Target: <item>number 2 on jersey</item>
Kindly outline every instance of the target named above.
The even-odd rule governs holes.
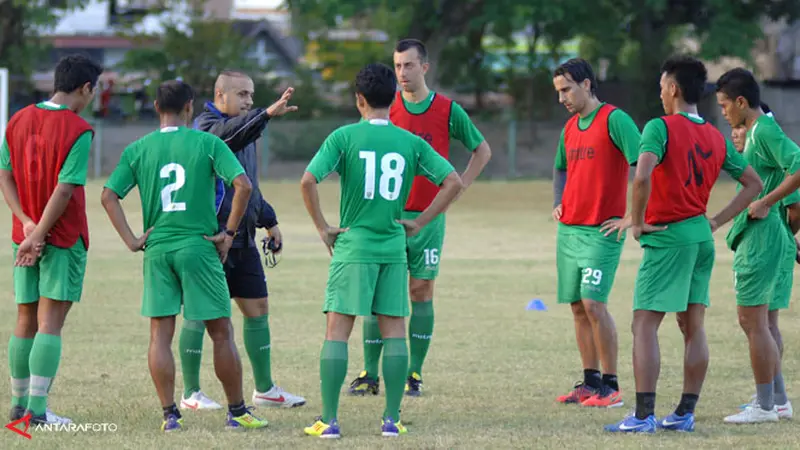
[[[381,174],[378,183],[379,194],[385,199],[391,201],[396,200],[399,196],[403,181],[403,174],[406,162],[400,154],[393,152],[384,155],[381,159],[380,166]],[[373,151],[359,151],[359,158],[365,160],[365,177],[364,198],[370,200],[374,198],[376,180],[376,153]]]
[[[186,202],[173,202],[172,197],[172,193],[182,188],[185,183],[185,169],[179,164],[171,163],[162,167],[160,171],[160,177],[168,179],[171,177],[171,173],[175,171],[175,182],[168,184],[162,189],[161,193],[162,211],[167,212],[186,211]]]

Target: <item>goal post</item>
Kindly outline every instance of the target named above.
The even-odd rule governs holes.
[[[0,138],[5,138],[5,133],[6,125],[8,121],[9,99],[9,73],[7,68],[0,68]]]

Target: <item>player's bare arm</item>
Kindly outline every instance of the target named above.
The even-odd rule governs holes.
[[[101,202],[112,224],[127,247],[133,252],[137,252],[144,249],[148,238],[153,229],[153,226],[143,234],[137,237],[131,229],[125,214],[118,195],[112,190],[108,188],[104,188],[101,197]]]
[[[658,162],[658,157],[655,153],[645,152],[639,156],[636,173],[633,182],[632,202],[630,220],[630,225],[634,238],[638,241],[642,234],[652,232],[665,230],[668,226],[655,226],[646,224],[644,220],[646,207],[651,191],[651,179],[652,173]],[[620,236],[624,229],[620,227]]]
[[[763,189],[763,184],[761,179],[752,167],[748,166],[737,181],[739,181],[743,187],[725,207],[717,214],[708,220],[710,224],[713,232],[736,216],[747,208]]]
[[[408,236],[414,236],[426,225],[434,218],[444,211],[456,198],[466,186],[456,172],[452,172],[444,179],[440,190],[431,203],[415,220],[398,220],[405,228]]]
[[[553,174],[554,209],[552,215],[555,221],[559,221],[563,212],[562,205],[562,199],[567,180],[567,171],[554,168]]]
[[[333,227],[329,225],[324,217],[320,204],[316,177],[309,172],[305,172],[301,180],[301,190],[305,206],[318,232],[330,255],[332,256],[335,242],[339,234],[348,231],[347,227],[344,229],[337,227]]]
[[[762,198],[751,203],[748,209],[748,214],[750,218],[762,219],[766,217],[772,207],[794,191],[800,189],[800,171],[788,176],[787,176],[779,186]]]
[[[31,234],[20,244],[16,260],[14,265],[25,267],[32,266],[36,260],[47,236],[52,228],[64,212],[68,205],[76,185],[67,183],[58,183],[53,193],[47,203],[40,221],[36,226]]]
[[[460,177],[466,190],[482,172],[485,167],[491,158],[492,152],[488,142],[484,140],[474,151],[463,174]]]
[[[224,263],[227,259],[228,252],[232,245],[235,234],[235,230],[237,230],[246,210],[248,201],[252,192],[252,184],[246,174],[242,174],[233,179],[234,195],[232,201],[231,211],[226,224],[226,229],[219,233],[213,236],[206,236],[205,238],[215,243],[221,260]]]
[[[25,237],[29,236],[34,230],[36,226],[32,219],[25,214],[22,209],[18,194],[18,187],[11,171],[0,169],[0,189],[8,206],[12,213],[23,225],[23,231]]]

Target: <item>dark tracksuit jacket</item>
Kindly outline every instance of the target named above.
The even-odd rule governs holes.
[[[244,215],[231,248],[242,248],[255,247],[256,227],[270,228],[278,224],[275,210],[263,197],[259,188],[258,171],[259,163],[255,140],[259,139],[266,128],[269,117],[264,108],[253,109],[246,114],[235,117],[230,117],[220,112],[212,102],[206,102],[204,112],[197,116],[194,122],[195,129],[212,133],[222,139],[234,153],[244,169],[253,186],[253,190]],[[224,228],[230,215],[234,190],[226,187],[221,179],[217,179],[216,201],[217,216],[220,229]]]

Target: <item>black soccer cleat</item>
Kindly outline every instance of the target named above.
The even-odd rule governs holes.
[[[368,376],[366,371],[362,371],[359,375],[351,384],[348,392],[352,395],[364,396],[368,394],[375,395],[379,395],[380,383],[379,384],[380,378],[372,378]]]

